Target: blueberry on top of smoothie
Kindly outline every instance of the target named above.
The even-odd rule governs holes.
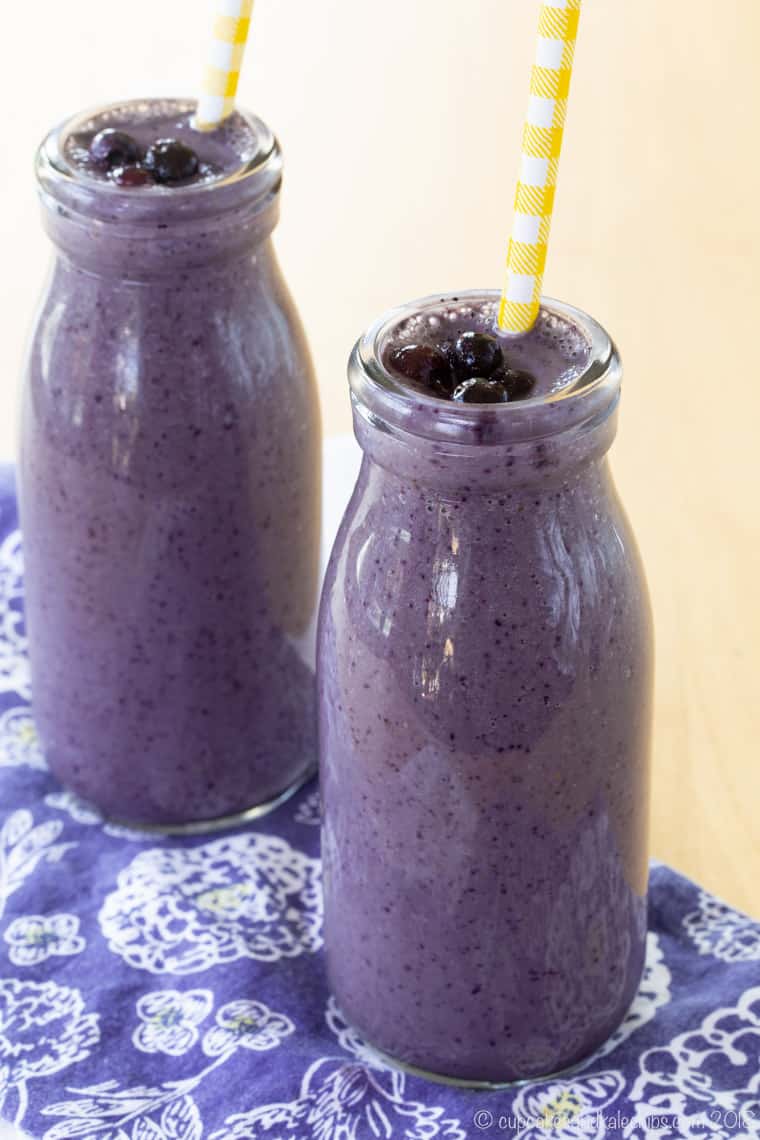
[[[155,180],[163,184],[185,181],[191,178],[198,172],[199,166],[198,156],[192,149],[177,139],[158,139],[147,150],[144,161],[145,167],[151,171]]]
[[[407,378],[415,381],[429,388],[434,394],[445,397],[451,394],[455,384],[449,364],[445,356],[433,346],[410,344],[397,349],[392,352],[389,359],[390,366]]]
[[[478,378],[489,378],[503,363],[503,354],[502,349],[496,337],[485,333],[474,331],[466,331],[457,338],[455,349],[455,365],[459,374],[463,379]]]
[[[517,400],[525,398],[530,395],[536,384],[536,379],[530,372],[505,366],[492,375],[491,379],[499,381],[506,388],[510,400]]]
[[[111,181],[120,186],[132,188],[144,186],[153,183],[153,176],[141,165],[127,165],[125,166],[118,166],[111,169],[108,176]]]
[[[451,398],[454,402],[479,404],[496,403],[505,403],[509,401],[509,395],[505,386],[499,381],[481,377],[477,377],[466,380],[455,389]]]
[[[130,135],[125,132],[107,127],[95,134],[89,143],[89,154],[93,161],[100,167],[104,169],[112,169],[116,167],[125,167],[139,162],[141,156],[138,144]]]
[[[387,367],[437,398],[462,404],[503,404],[524,399],[531,395],[538,381],[530,371],[514,366],[509,355],[511,351],[499,337],[481,329],[457,327],[449,313],[449,321],[455,326],[451,331],[440,322],[419,330],[422,336],[409,336],[410,322],[399,331],[408,335],[405,343],[389,345],[383,355]],[[513,349],[515,365],[520,359],[520,346]],[[469,312],[461,315],[466,319],[473,315]]]

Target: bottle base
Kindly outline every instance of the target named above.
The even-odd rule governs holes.
[[[450,1087],[472,1090],[495,1091],[515,1089],[540,1081],[545,1081],[570,1076],[587,1065],[595,1053],[596,1048],[575,1062],[563,1068],[545,1073],[541,1072],[528,1076],[506,1080],[481,1080],[449,1076],[445,1074],[424,1069],[405,1062],[379,1048],[363,1037],[366,1053],[370,1056],[374,1056],[382,1067],[395,1069],[400,1072],[438,1084]]]
[[[106,822],[135,831],[160,836],[188,836],[208,834],[233,828],[256,820],[271,813],[290,799],[307,783],[316,775],[318,765],[314,762],[308,766],[296,780],[278,795],[267,801],[236,813],[210,819],[168,824],[154,823],[148,824],[113,816],[107,817]]]

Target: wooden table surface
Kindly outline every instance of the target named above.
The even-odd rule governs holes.
[[[755,0],[675,0],[601,5],[587,5],[581,64],[572,159],[564,168],[547,285],[560,296],[572,297],[602,320],[620,343],[626,370],[619,436],[612,455],[619,487],[640,541],[654,604],[657,640],[652,852],[743,910],[760,917],[760,347],[760,160],[743,139],[760,105],[760,72],[751,60],[760,32],[760,7]]]
[[[613,464],[621,494],[632,518],[647,568],[655,615],[657,662],[653,761],[652,854],[681,870],[739,908],[760,917],[760,483],[760,383],[753,329],[757,327],[757,290],[750,279],[743,295],[739,259],[722,264],[725,281],[733,277],[734,340],[715,335],[710,294],[696,308],[695,295],[675,297],[650,332],[626,331],[628,374]],[[700,273],[696,263],[685,272]]]

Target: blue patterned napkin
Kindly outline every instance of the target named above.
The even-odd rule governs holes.
[[[0,1116],[40,1140],[431,1140],[486,1136],[541,1140],[553,1138],[760,1137],[760,927],[661,865],[652,868],[648,964],[638,997],[622,1027],[595,1057],[566,1078],[534,1082],[512,1091],[473,1094],[391,1071],[368,1050],[329,998],[323,970],[317,792],[313,785],[260,823],[213,838],[159,839],[108,824],[59,786],[46,770],[29,713],[21,554],[11,473],[0,472]]]

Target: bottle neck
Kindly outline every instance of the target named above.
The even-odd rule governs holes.
[[[621,361],[614,345],[601,326],[579,310],[559,302],[544,301],[542,314],[579,334],[588,350],[565,384],[547,386],[541,395],[505,404],[462,404],[438,398],[419,387],[410,386],[386,367],[384,347],[394,329],[411,321],[437,320],[448,299],[433,296],[397,309],[378,321],[356,345],[348,366],[356,437],[369,459],[406,480],[443,488],[481,490],[486,493],[511,487],[559,483],[584,466],[597,463],[607,452],[615,436],[622,375]],[[457,302],[482,311],[498,302],[498,295],[487,292],[457,293]]]
[[[354,401],[353,414],[355,435],[368,460],[401,479],[433,490],[490,494],[503,490],[555,486],[577,477],[583,469],[600,465],[614,439],[617,425],[617,401],[600,422],[582,425],[542,438],[517,440],[509,442],[462,444],[421,437],[398,427],[381,423]]]
[[[231,261],[248,257],[265,247],[279,219],[279,194],[274,194],[265,205],[259,204],[255,210],[243,209],[202,219],[178,220],[142,219],[138,222],[89,219],[60,205],[55,198],[43,191],[41,195],[43,227],[55,246],[67,261],[77,268],[98,276],[131,280],[171,279],[178,271],[213,272]]]
[[[36,168],[44,226],[51,239],[69,262],[94,275],[137,280],[170,277],[181,269],[199,269],[251,254],[268,239],[278,220],[283,157],[276,139],[263,122],[250,115],[243,118],[248,139],[239,165],[211,180],[183,185],[127,188],[94,174],[71,158],[71,140],[84,117],[80,116],[51,131],[39,149]],[[176,101],[171,105],[177,113],[186,113],[189,105]]]

